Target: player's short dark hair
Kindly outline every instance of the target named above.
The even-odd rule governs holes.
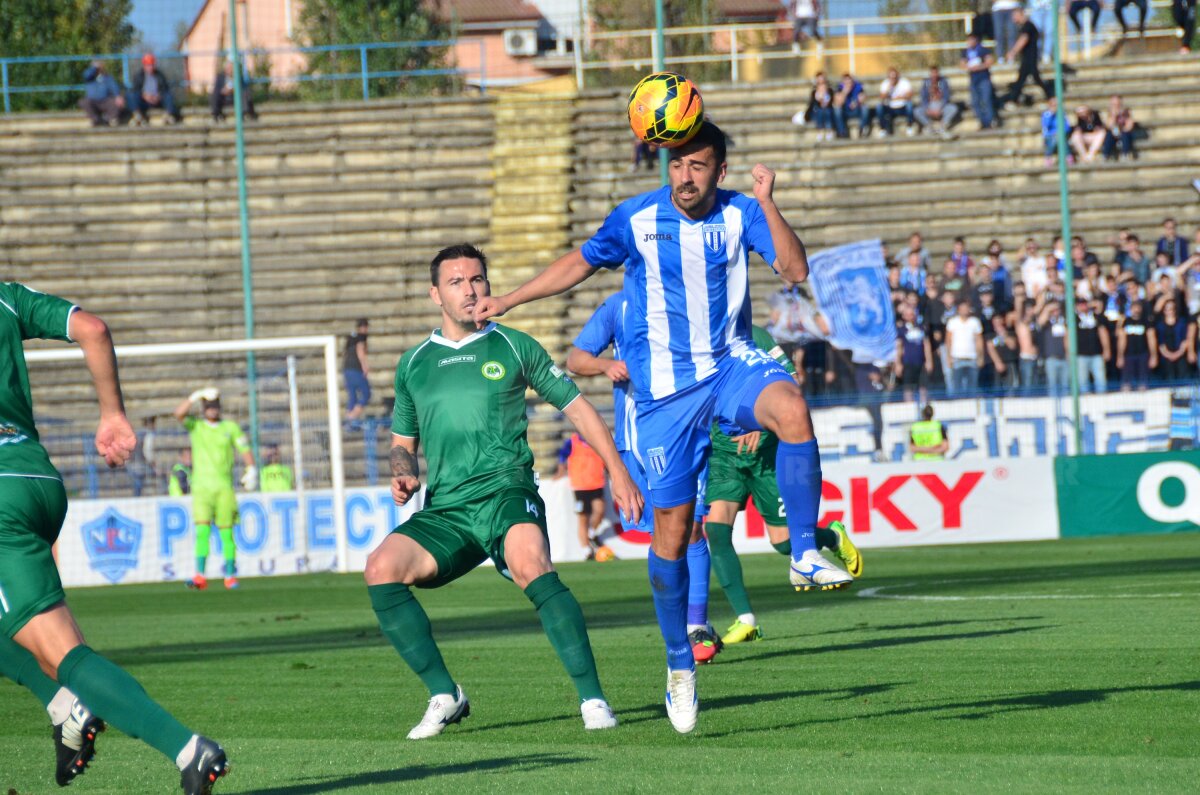
[[[930,404],[926,404],[923,408],[921,414],[922,418],[926,421],[931,420],[934,415],[934,407]]]
[[[702,123],[700,130],[681,148],[690,150],[707,146],[713,147],[717,165],[726,162],[727,150],[727,138],[724,132],[715,124],[707,120]]]
[[[487,279],[487,257],[480,249],[469,243],[461,243],[444,248],[436,254],[431,263],[430,268],[431,284],[437,287],[440,274],[440,265],[447,260],[465,258],[478,260],[482,266],[484,279]]]

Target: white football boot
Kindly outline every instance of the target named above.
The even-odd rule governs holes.
[[[439,694],[432,697],[421,721],[408,733],[407,738],[411,740],[423,739],[437,736],[450,724],[457,723],[470,714],[469,702],[461,687],[456,684],[456,694],[452,696],[448,694]]]
[[[699,704],[696,692],[696,675],[694,670],[668,670],[668,676],[665,703],[668,717],[674,729],[680,733],[689,733],[695,728],[698,716]]]
[[[789,580],[796,591],[806,591],[814,589],[829,590],[844,588],[853,582],[853,577],[846,572],[830,563],[817,550],[806,550],[799,561],[792,561],[790,565]]]
[[[617,726],[618,722],[609,704],[604,699],[590,699],[581,703],[580,708],[585,730],[596,730],[613,728]]]

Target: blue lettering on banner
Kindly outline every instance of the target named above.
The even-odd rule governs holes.
[[[400,524],[399,515],[399,506],[396,505],[389,492],[385,492],[377,496],[377,502],[379,506],[387,511],[387,521],[386,525],[389,532],[394,529]]]
[[[160,503],[158,524],[159,528],[159,557],[169,559],[174,558],[174,545],[177,540],[185,539],[191,528],[191,524],[189,511],[181,505],[173,503]]]
[[[272,500],[271,508],[280,515],[282,522],[281,551],[286,552],[292,552],[295,548],[295,513],[299,506],[299,500],[294,498],[277,498]]]
[[[371,500],[363,494],[352,494],[347,496],[346,507],[346,520],[348,543],[352,548],[365,548],[371,541],[375,529],[373,524],[364,523],[362,532],[358,532],[358,524],[356,520],[356,514],[362,513],[368,516],[372,515],[372,507]]]
[[[334,531],[333,505],[331,496],[314,496],[308,498],[307,515],[309,550],[336,548],[336,540]]]
[[[238,507],[241,519],[237,529],[237,543],[238,551],[250,554],[260,551],[266,544],[269,534],[269,521],[267,512],[263,505],[258,500],[243,500]]]

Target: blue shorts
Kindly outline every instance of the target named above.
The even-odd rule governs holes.
[[[645,464],[652,505],[661,508],[671,508],[697,498],[697,480],[705,467],[710,449],[710,431],[715,417],[725,433],[740,433],[762,430],[754,415],[754,405],[760,393],[770,384],[779,381],[796,382],[770,355],[754,347],[740,345],[735,351],[718,362],[716,374],[701,382],[665,398],[637,403],[637,443],[639,456]]]
[[[636,525],[626,525],[626,529],[640,531],[653,534],[654,530],[654,512],[650,497],[650,492],[644,468],[633,450],[625,450],[620,453],[633,481],[641,493],[645,504],[641,519]],[[694,513],[694,522],[701,522],[708,514],[709,508],[704,499],[707,483],[708,469],[706,461],[696,484],[698,496]]]

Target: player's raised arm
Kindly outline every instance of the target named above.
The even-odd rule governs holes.
[[[806,281],[809,271],[807,257],[804,245],[783,216],[773,199],[773,189],[776,173],[762,164],[756,164],[751,173],[754,182],[753,191],[767,223],[776,256],[774,266],[784,280],[793,284]]]
[[[110,467],[121,466],[129,459],[136,445],[136,437],[125,413],[113,343],[109,329],[101,318],[81,310],[71,313],[69,321],[70,336],[81,348],[97,394],[100,411],[100,419],[95,439],[97,449]]]
[[[586,280],[595,270],[584,258],[580,249],[575,249],[556,260],[543,271],[513,291],[502,296],[487,296],[480,299],[475,306],[474,315],[476,322],[481,323],[491,318],[502,315],[519,305],[543,298],[562,293]]]
[[[596,356],[576,346],[572,346],[566,361],[568,370],[578,375],[585,376],[605,375],[614,383],[630,380],[627,367],[624,361]]]
[[[644,507],[641,492],[633,482],[618,452],[608,427],[592,405],[580,395],[562,411],[582,437],[602,459],[609,473],[612,495],[620,507],[627,522],[635,523],[639,521]]]
[[[419,472],[419,464],[416,454],[419,440],[415,437],[411,437],[393,434],[390,458],[390,464],[392,476],[391,491],[393,499],[397,505],[404,505],[420,487]]]

